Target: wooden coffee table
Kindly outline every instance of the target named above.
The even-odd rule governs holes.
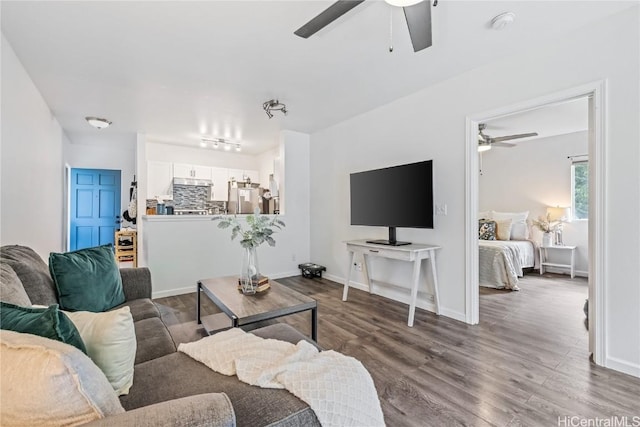
[[[203,324],[208,335],[234,327],[238,327],[309,310],[311,311],[311,338],[317,342],[317,301],[301,293],[286,287],[274,280],[270,280],[271,288],[267,291],[253,295],[245,295],[237,290],[238,276],[228,276],[218,278],[204,279],[197,282],[197,324]],[[216,304],[223,312],[217,314],[201,317],[201,296],[202,292]]]

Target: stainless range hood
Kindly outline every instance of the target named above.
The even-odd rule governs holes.
[[[199,186],[209,187],[213,186],[213,182],[212,181],[207,179],[185,178],[173,178],[173,184],[176,185]]]

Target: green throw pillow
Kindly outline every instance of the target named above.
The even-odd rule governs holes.
[[[46,308],[37,308],[23,307],[4,302],[0,302],[0,328],[6,330],[10,330],[15,332],[26,333],[63,342],[74,346],[86,354],[87,351],[84,343],[77,329],[70,319],[63,313],[59,309],[57,304]]]
[[[81,311],[102,312],[110,309],[125,302],[125,298],[120,274],[111,244],[65,253],[51,253],[49,259],[49,269],[56,286],[61,309],[71,311]]]

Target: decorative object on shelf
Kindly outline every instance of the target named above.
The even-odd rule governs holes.
[[[555,207],[547,207],[547,217],[552,221],[557,222],[554,232],[555,235],[554,244],[560,246],[564,245],[562,237],[563,227],[564,222],[570,222],[571,218],[571,209],[567,207],[562,207],[559,206]]]
[[[288,112],[284,103],[280,103],[276,98],[276,100],[272,99],[263,103],[263,108],[267,115],[270,120],[273,116],[274,115],[270,112],[273,111],[281,111],[286,116]]]
[[[545,247],[553,246],[554,242],[553,239],[553,235],[555,235],[551,232],[544,232],[542,238],[542,246]]]
[[[261,215],[259,209],[255,209],[254,214],[245,216],[249,228],[244,230],[237,216],[221,217],[218,216],[211,219],[215,221],[219,220],[218,228],[225,229],[231,227],[231,239],[233,240],[240,235],[240,244],[245,250],[243,255],[241,272],[240,277],[240,284],[242,292],[247,295],[255,294],[258,290],[264,279],[260,272],[256,248],[266,241],[271,246],[275,246],[275,241],[273,237],[274,229],[282,229],[286,224],[276,217],[271,218]]]

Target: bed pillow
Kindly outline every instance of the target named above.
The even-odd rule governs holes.
[[[49,339],[33,335],[3,330],[0,334],[0,351],[2,379],[0,383],[0,394],[2,398],[2,425],[43,426],[63,425],[68,426],[81,424],[125,412],[118,398],[102,372],[87,356],[74,347]]]
[[[49,269],[56,286],[61,308],[70,311],[80,311],[103,312],[115,307],[125,302],[125,298],[120,273],[115,258],[111,244],[65,253],[51,253],[49,259]]]
[[[512,224],[510,240],[527,240],[529,237],[529,231],[528,226],[526,222],[530,211],[519,212],[515,213],[505,212],[499,212],[493,211],[493,220],[503,220],[510,219],[512,220]]]
[[[128,394],[129,390],[133,383],[134,373],[134,365],[137,348],[135,330],[132,316],[129,307],[125,306],[119,309],[102,313],[95,313],[84,311],[69,312],[65,313],[73,323],[79,332],[86,346],[87,354],[102,371],[113,388],[118,395]]]
[[[496,222],[491,220],[479,220],[479,240],[496,240]]]
[[[478,213],[478,219],[486,219],[488,220],[493,219],[492,215],[492,211],[488,210],[489,211],[482,211]]]
[[[497,240],[510,240],[511,233],[512,227],[512,219],[507,219],[505,220],[495,220],[496,224],[496,236]]]
[[[57,305],[53,305],[49,307],[41,308],[23,307],[4,302],[0,302],[0,329],[35,335],[69,344],[86,353],[87,351],[83,341],[76,327],[65,314],[60,311]]]

